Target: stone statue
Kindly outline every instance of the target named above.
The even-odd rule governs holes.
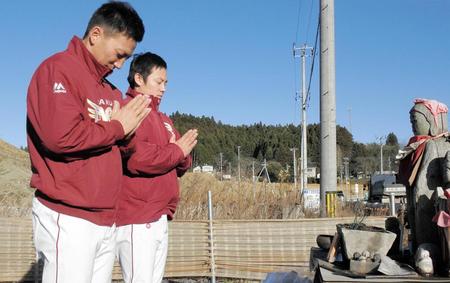
[[[432,220],[436,213],[434,193],[437,187],[445,187],[445,174],[443,174],[444,162],[445,157],[450,148],[450,138],[447,125],[448,118],[447,117],[448,109],[446,105],[435,100],[415,99],[414,105],[410,111],[410,119],[414,135],[404,149],[400,151],[397,157],[400,161],[399,176],[400,181],[405,185],[407,189],[408,221],[411,228],[413,244],[413,250],[415,251],[419,245],[427,243],[434,244],[441,247],[440,242],[437,225]]]
[[[448,110],[447,106],[442,103],[433,100],[417,99],[414,102],[415,104],[410,111],[410,120],[412,125],[412,129],[415,136],[428,136],[435,137],[439,135],[448,131],[448,127],[447,114]]]

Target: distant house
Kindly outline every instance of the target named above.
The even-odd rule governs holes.
[[[308,178],[315,178],[313,179],[317,178],[317,168],[315,167],[307,167],[306,172],[307,179]]]
[[[213,174],[214,169],[213,166],[207,165],[203,165],[205,166],[197,166],[193,168],[193,172],[196,173],[206,173]]]

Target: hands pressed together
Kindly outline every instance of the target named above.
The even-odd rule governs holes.
[[[176,141],[175,135],[172,135],[170,142],[175,144],[180,147],[180,148],[183,152],[184,156],[187,157],[191,152],[197,143],[197,139],[198,133],[197,129],[190,129],[181,137],[177,140]]]
[[[127,104],[121,108],[119,102],[115,101],[114,100],[114,104],[111,116],[111,120],[116,120],[120,122],[124,130],[125,136],[130,136],[134,133],[141,123],[147,116],[151,111],[151,109],[147,107],[150,103],[150,99],[142,95],[139,95],[134,98]],[[174,143],[182,150],[185,157],[189,155],[197,143],[197,139],[198,133],[197,129],[190,129],[181,137],[177,141],[174,134],[170,139],[170,143]]]
[[[125,136],[129,136],[133,134],[151,110],[148,106],[150,103],[150,99],[142,95],[139,95],[134,98],[127,104],[123,107],[121,109],[118,101],[114,101],[114,104],[111,116],[111,120],[116,120],[120,122],[124,130]]]

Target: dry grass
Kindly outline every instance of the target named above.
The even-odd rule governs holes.
[[[1,140],[0,141],[0,215],[3,216],[20,217],[30,215],[30,208],[33,191],[29,187],[29,179],[31,175],[29,158],[27,153]]]
[[[208,220],[208,191],[212,192],[213,213],[215,219],[296,219],[306,217],[318,217],[317,211],[304,210],[298,192],[291,183],[274,183],[258,182],[254,184],[249,180],[244,180],[240,183],[235,180],[227,181],[220,181],[215,176],[203,173],[187,173],[181,180],[181,198],[175,218],[179,220]],[[29,179],[31,175],[30,164],[27,153],[5,142],[0,140],[0,216],[15,217],[25,217],[31,214],[31,200],[34,191],[29,188]],[[354,216],[354,208],[350,203],[336,207],[336,216]],[[351,186],[342,186],[338,185],[337,190],[343,190],[346,196],[362,198],[361,185],[358,196],[350,190]],[[307,188],[319,190],[319,184],[309,184]],[[379,215],[385,212],[380,210]]]
[[[31,202],[33,194],[33,190],[29,189],[18,189],[15,187],[7,186],[0,189],[0,216],[9,217],[26,217],[31,215]]]
[[[294,190],[293,183],[276,183],[256,182],[254,185],[251,181],[242,181],[240,184],[236,181],[221,181],[212,175],[203,173],[187,173],[181,180],[181,199],[176,212],[175,219],[182,220],[204,220],[208,219],[208,191],[212,192],[212,199],[214,219],[296,219],[305,217],[310,218],[319,216],[318,211],[304,209],[299,196],[298,190]],[[352,202],[341,202],[337,201],[335,215],[337,217],[354,216],[361,208],[362,202],[358,201]],[[355,199],[363,199],[362,184],[357,193],[352,189],[354,185],[341,186],[347,198]],[[368,215],[387,215],[388,211],[386,207],[372,208],[364,212]],[[320,184],[308,184],[308,188],[314,190],[320,190]]]
[[[266,183],[258,182],[254,184],[250,181],[242,181],[241,183],[234,181],[221,181],[217,179],[212,175],[201,173],[188,173],[181,180],[181,199],[175,217],[180,220],[203,220],[208,219],[208,191],[210,190],[212,194],[213,212],[215,219],[273,219],[300,218],[304,216],[304,212],[301,207],[298,192],[294,190],[292,184],[284,183]]]

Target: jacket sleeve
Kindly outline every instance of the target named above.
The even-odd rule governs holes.
[[[192,157],[193,156],[189,155],[184,159],[180,163],[176,168],[178,177],[182,177],[192,165]]]
[[[119,148],[123,160],[128,160],[131,155],[133,152],[135,145],[136,138],[135,140],[134,135],[134,133],[132,136],[126,137],[120,141],[118,143]]]
[[[184,159],[184,155],[181,149],[175,144],[171,143],[164,145],[159,145],[153,144],[147,141],[137,140],[133,144],[133,152],[128,160],[127,165],[128,170],[133,174],[146,174],[157,175],[164,174],[174,169]]]
[[[40,67],[33,77],[28,90],[27,109],[28,107],[28,117],[43,146],[48,150],[59,155],[63,158],[74,159],[78,155],[86,157],[86,155],[93,154],[103,150],[107,149],[124,137],[124,131],[121,125],[118,121],[112,121],[108,122],[100,121],[96,122],[87,116],[88,111],[85,107],[79,92],[76,87],[71,85],[70,79],[61,71],[55,66],[48,64]]]

